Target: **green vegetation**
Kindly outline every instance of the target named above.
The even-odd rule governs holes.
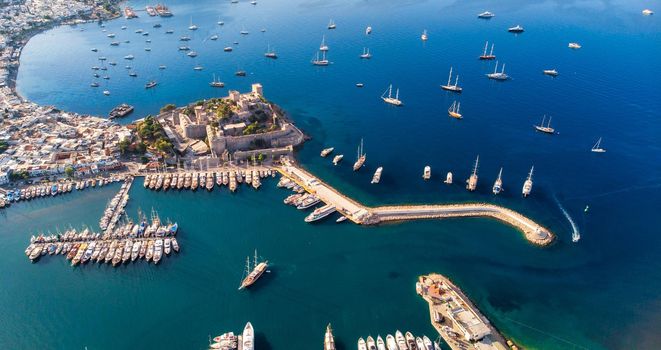
[[[176,105],[172,104],[166,104],[165,106],[160,109],[161,114],[162,113],[171,111],[175,109],[176,109]]]
[[[121,154],[125,154],[128,152],[131,145],[131,141],[125,138],[126,139],[121,140],[118,144],[119,149]]]
[[[174,147],[171,142],[166,136],[162,126],[150,115],[136,125],[136,129],[142,145],[146,148],[150,147],[154,148],[162,153],[170,153]],[[140,145],[135,148],[139,151]],[[138,153],[144,153],[143,151]]]
[[[249,135],[263,133],[264,131],[264,129],[256,122],[254,122],[246,127],[243,131],[243,135]]]
[[[22,170],[17,172],[12,172],[9,176],[10,180],[13,181],[24,180],[29,178],[29,175],[27,171],[26,170]]]
[[[65,173],[69,178],[73,178],[73,177],[75,173],[75,169],[73,167],[69,166],[68,165],[65,169]]]
[[[7,142],[5,141],[0,141],[0,154],[1,154],[7,150],[9,146]]]

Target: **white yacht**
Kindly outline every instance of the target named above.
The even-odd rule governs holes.
[[[198,28],[194,23],[193,25],[192,16],[190,20],[190,24],[188,28],[188,29],[193,31],[198,29]]]
[[[453,179],[453,175],[452,172],[448,172],[446,176],[446,180],[443,182],[446,184],[452,184]]]
[[[334,165],[336,165],[343,159],[343,155],[341,153],[340,155],[336,155],[333,159],[333,161],[332,161]]]
[[[601,136],[592,148],[591,151],[595,153],[605,153],[606,151],[605,149],[601,147],[601,143],[602,139]]]
[[[453,67],[451,67],[449,74],[448,81],[446,85],[441,85],[441,88],[445,90],[459,93],[462,92],[462,88],[458,86],[458,83],[459,75],[457,75],[455,81],[454,85],[451,85],[451,81],[453,69]]]
[[[574,42],[570,42],[568,45],[569,48],[574,49],[580,49],[582,46],[578,43]]]
[[[516,26],[508,28],[508,31],[512,33],[520,33],[524,32],[524,28],[522,26],[518,25],[516,25]]]
[[[495,16],[495,14],[491,12],[487,11],[485,11],[479,14],[478,13],[478,18],[487,19],[489,19]]]
[[[423,179],[425,180],[429,180],[431,176],[431,167],[427,165],[427,166],[424,167],[423,174]]]
[[[242,350],[254,350],[254,332],[253,327],[249,321],[244,328],[242,336]]]
[[[503,191],[502,184],[502,172],[503,168],[501,167],[497,178],[492,188],[492,192],[496,195]]]
[[[365,48],[364,47],[363,52],[359,57],[362,59],[370,59],[372,56],[369,50],[369,48]]]
[[[501,73],[497,71],[498,66],[498,62],[497,60],[494,70],[494,72],[492,73],[487,74],[487,78],[500,81],[508,80],[510,78],[505,72],[505,64],[502,65]]]
[[[534,167],[535,166],[532,166],[528,176],[523,185],[522,192],[523,196],[525,197],[529,196],[532,189],[533,183],[532,178]]]
[[[421,39],[422,41],[426,41],[428,40],[428,36],[426,28],[421,35]]]
[[[383,167],[378,167],[375,172],[371,181],[371,184],[377,184],[380,182],[381,176],[383,169]]]

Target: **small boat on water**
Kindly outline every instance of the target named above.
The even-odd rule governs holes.
[[[324,339],[324,350],[336,350],[334,339],[331,327],[331,326],[330,322],[327,326]]]
[[[443,90],[460,93],[462,92],[462,88],[458,86],[458,83],[459,75],[457,75],[455,81],[454,85],[451,85],[451,81],[453,69],[453,67],[451,67],[449,74],[448,81],[446,85],[440,85]]]
[[[332,30],[332,29],[336,29],[336,25],[333,19],[330,19],[328,24],[327,29]]]
[[[559,73],[558,72],[556,69],[550,69],[548,70],[543,70],[543,74],[546,75],[554,77],[558,76]]]
[[[522,195],[525,197],[529,196],[531,192],[533,184],[532,178],[534,167],[535,166],[532,166],[528,176],[523,185],[522,191]]]
[[[224,52],[229,52],[233,51],[233,48],[228,46],[229,47],[225,47],[224,50],[223,48]]]
[[[336,165],[343,159],[343,155],[341,153],[340,155],[336,155],[333,159],[333,161],[332,161],[334,165]]]
[[[357,171],[358,170],[363,166],[366,159],[366,154],[364,153],[363,146],[363,140],[361,137],[361,142],[358,148],[357,155],[357,159],[353,166],[353,171]]]
[[[216,79],[216,77],[214,73],[213,76],[213,81],[208,84],[212,87],[220,88],[224,87],[224,83]]]
[[[278,57],[276,52],[270,48],[270,45],[267,45],[267,50],[264,55],[266,58],[277,59]]]
[[[654,14],[654,11],[650,9],[644,9],[643,11],[642,9],[642,14],[646,16],[649,16]]]
[[[595,144],[591,149],[592,152],[597,153],[605,153],[606,151],[605,149],[601,147],[601,144],[602,138],[600,137]]]
[[[150,81],[145,84],[145,88],[148,89],[155,87],[158,83],[156,81],[152,80],[153,81]]]
[[[329,204],[322,207],[315,209],[311,214],[306,217],[304,221],[308,223],[314,222],[322,219],[328,216],[336,211],[335,207]]]
[[[487,11],[481,12],[483,13],[478,14],[478,18],[485,19],[489,19],[494,17],[495,15],[494,13]]]
[[[240,348],[243,350],[254,350],[254,330],[252,325],[249,321],[244,328],[242,335],[242,342]]]
[[[332,147],[328,148],[326,148],[322,150],[320,154],[322,156],[320,157],[325,157],[329,155],[329,154],[333,152],[334,148]]]
[[[522,26],[518,25],[516,25],[516,26],[508,28],[508,32],[515,33],[520,33],[524,32],[524,28]]]
[[[377,184],[380,182],[381,176],[383,169],[383,167],[378,167],[375,172],[371,181],[371,184]]]
[[[549,134],[554,134],[555,132],[554,128],[550,127],[552,117],[549,117],[549,119],[546,125],[544,124],[545,118],[545,114],[540,124],[538,125],[534,125],[534,128],[538,131]]]
[[[452,184],[453,179],[453,175],[452,172],[448,172],[446,176],[446,180],[443,182],[446,184]]]
[[[572,49],[580,49],[582,46],[579,44],[575,42],[572,42],[568,44],[568,47]]]
[[[503,190],[502,185],[502,172],[503,168],[501,167],[497,178],[492,188],[492,192],[496,195],[500,193]]]
[[[426,28],[421,35],[421,39],[422,41],[426,41],[428,40],[428,36]]]
[[[320,58],[319,52],[318,52],[311,62],[313,65],[318,66],[328,66],[330,63],[326,56],[326,51],[322,51],[324,50],[320,51],[322,54]]]
[[[190,20],[190,24],[188,28],[188,29],[192,31],[197,30],[198,28],[194,23],[193,25],[192,16]]]
[[[425,165],[423,172],[423,176],[422,176],[424,180],[429,180],[431,176],[431,167],[427,165],[426,167]]]
[[[361,336],[358,341],[358,350],[367,350],[367,346],[365,341]]]
[[[364,87],[364,84],[362,83],[356,83],[356,87],[360,88]]]
[[[371,34],[372,30],[372,27],[371,26],[367,26],[365,30],[365,34],[367,35]]]
[[[460,102],[454,101],[452,105],[448,108],[448,115],[453,118],[458,119],[462,119],[463,117],[460,113]]]

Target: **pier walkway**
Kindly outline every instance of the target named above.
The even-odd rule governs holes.
[[[337,211],[352,221],[357,224],[369,225],[392,221],[399,221],[419,219],[434,219],[458,217],[487,217],[497,219],[513,226],[523,232],[526,239],[531,243],[542,246],[550,244],[554,239],[554,235],[547,229],[526,216],[507,208],[491,204],[481,203],[452,204],[444,205],[413,205],[370,207],[365,206],[342,194],[332,187],[290,161],[284,161],[282,166],[275,167],[282,175],[294,181],[301,186],[327,204],[335,206]]]

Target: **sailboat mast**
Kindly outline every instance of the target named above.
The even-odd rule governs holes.
[[[453,67],[451,67],[448,79],[447,85],[450,86],[451,78],[452,75],[452,71]]]
[[[494,74],[497,72],[498,62],[497,60],[496,63],[494,70]]]
[[[258,254],[257,256],[257,251],[255,248],[255,254],[253,264],[254,264],[254,268],[258,267],[257,266]]]
[[[393,97],[391,96],[392,90],[392,84],[390,84],[389,87],[389,92],[388,97],[391,98]],[[361,146],[362,144],[362,139],[361,141]]]
[[[473,175],[477,175],[477,171],[479,162],[479,154],[476,159],[475,165],[473,171]]]
[[[493,56],[494,45],[496,45],[492,43],[492,46],[490,52],[490,56]]]
[[[396,90],[396,95],[395,99],[398,100],[399,93],[399,89]]]
[[[501,74],[504,74],[505,68],[505,64],[503,64]]]
[[[488,40],[485,44],[484,53],[483,51],[483,56],[487,56],[486,55],[488,44]]]
[[[454,86],[457,87],[458,85],[458,81],[459,75],[457,75],[456,78]]]

